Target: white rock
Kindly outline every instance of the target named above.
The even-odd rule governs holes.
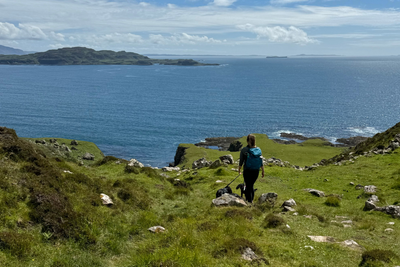
[[[247,206],[246,202],[243,199],[235,197],[235,196],[225,193],[220,197],[212,200],[212,203],[216,206],[241,206],[239,207]]]
[[[340,244],[345,247],[347,247],[354,250],[363,250],[363,247],[358,244],[358,243],[353,240],[346,240],[342,242],[337,242]]]
[[[286,226],[288,229],[292,229],[291,228],[287,223]]]
[[[254,252],[252,249],[247,247],[244,251],[242,255],[242,257],[244,260],[251,261],[257,259],[258,259],[258,257]]]
[[[353,223],[352,220],[346,220],[341,222],[343,224],[352,224]]]
[[[165,232],[166,229],[164,227],[160,226],[152,226],[154,227],[150,227],[148,230],[151,232],[156,233],[160,233]]]
[[[383,231],[387,232],[391,232],[395,231],[391,228],[388,228]]]
[[[314,250],[314,247],[306,245],[305,248],[310,248],[308,249]]]
[[[103,204],[106,205],[112,205],[114,204],[110,197],[108,195],[101,193],[103,194],[100,194],[101,199]]]
[[[144,165],[135,159],[131,159],[128,163],[128,166],[143,168],[144,166]]]
[[[308,236],[312,241],[319,242],[331,243],[335,242],[335,239],[333,237],[327,236]]]
[[[394,222],[390,222],[386,224],[392,225],[396,224]]]
[[[68,170],[64,170],[64,173],[74,174],[72,172]]]
[[[343,224],[343,227],[346,228],[351,228],[352,226],[348,224]]]
[[[295,212],[291,215],[295,216],[298,216],[298,212]]]
[[[218,180],[214,183],[224,183],[224,181],[220,180]]]

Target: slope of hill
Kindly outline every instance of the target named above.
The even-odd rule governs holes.
[[[123,51],[117,52],[107,50],[97,51],[83,47],[74,47],[72,48],[64,48],[31,54],[18,56],[11,55],[5,56],[7,55],[0,56],[0,64],[23,65],[151,65],[156,64],[190,66],[199,66],[208,65],[189,59],[178,59],[174,60],[166,59],[151,59],[145,56],[136,53]]]
[[[0,55],[24,55],[28,53],[24,51],[23,50],[17,49],[14,48],[1,45],[0,46]]]
[[[380,211],[362,211],[366,201],[372,194],[357,189],[356,184],[377,186],[378,206],[398,205],[400,188],[400,148],[389,153],[360,157],[341,166],[331,165],[318,167],[310,171],[304,171],[271,165],[266,167],[266,176],[255,183],[257,200],[263,193],[274,192],[279,196],[274,205],[265,203],[244,207],[216,207],[211,204],[217,190],[223,187],[237,176],[236,165],[166,172],[148,167],[138,167],[128,166],[126,161],[109,156],[103,157],[94,144],[78,142],[76,154],[66,151],[65,146],[72,148],[69,140],[57,140],[67,145],[56,147],[48,138],[35,141],[18,138],[14,130],[0,127],[0,266],[230,266],[341,266],[400,266],[400,221]],[[282,203],[292,198],[298,204],[292,207],[296,211],[283,211]],[[325,197],[317,197],[302,189],[314,188],[325,192]],[[103,192],[115,202],[112,206],[103,205],[100,196]],[[83,160],[82,153],[87,151],[95,155],[95,161]],[[165,228],[166,232],[151,233],[148,228],[159,225]],[[233,192],[240,193],[233,188],[244,180],[241,176],[232,184]],[[212,150],[201,150],[204,156],[214,155]],[[245,260],[242,255],[246,252],[252,257],[253,261]],[[311,150],[303,154],[304,159],[313,154]],[[314,236],[327,236],[327,238],[310,238]],[[319,144],[310,145],[318,150]],[[380,145],[377,138],[375,145]],[[286,151],[281,151],[283,158]]]

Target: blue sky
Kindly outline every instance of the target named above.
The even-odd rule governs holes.
[[[265,0],[161,0],[143,1],[121,0],[0,0],[0,44],[30,51],[44,51],[61,47],[84,46],[96,49],[123,50],[146,54],[153,53],[164,54],[267,55],[325,54],[333,54],[349,56],[388,55],[400,55],[400,0]]]

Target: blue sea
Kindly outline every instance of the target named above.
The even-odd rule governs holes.
[[[188,67],[155,65],[151,66],[16,66],[0,65],[0,125],[15,129],[20,137],[59,137],[94,142],[105,154],[127,159],[135,158],[147,165],[162,167],[173,161],[177,146],[181,143],[197,143],[208,137],[229,136],[242,136],[252,133],[262,133],[276,139],[281,132],[291,132],[309,136],[323,136],[334,142],[336,138],[360,135],[370,136],[387,129],[400,121],[400,57],[342,57],[269,59],[257,57],[189,57],[205,63],[219,63],[219,66]]]

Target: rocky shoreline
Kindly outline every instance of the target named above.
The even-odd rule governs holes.
[[[276,143],[288,145],[301,143],[303,141],[314,139],[319,139],[325,141],[325,146],[344,147],[350,147],[355,146],[369,138],[367,137],[359,136],[344,138],[339,138],[336,140],[337,144],[333,144],[327,139],[323,137],[308,137],[301,135],[293,133],[286,133],[282,132],[279,136],[286,139],[271,139]],[[208,148],[218,147],[218,150],[223,151],[229,151],[234,152],[240,150],[242,146],[238,140],[241,137],[212,137],[204,139],[206,140],[195,144],[197,146]]]

